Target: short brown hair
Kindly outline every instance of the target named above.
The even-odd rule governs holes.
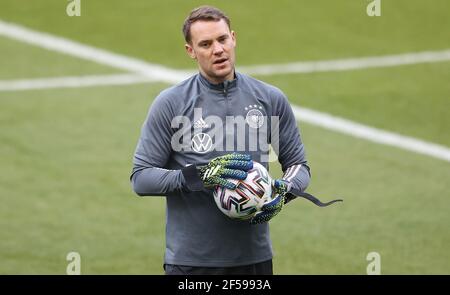
[[[189,43],[191,42],[190,28],[193,23],[200,20],[207,21],[219,21],[222,19],[224,19],[230,29],[230,19],[220,10],[214,7],[210,6],[201,6],[196,8],[191,11],[189,15],[184,22],[182,29],[183,34],[186,42]]]

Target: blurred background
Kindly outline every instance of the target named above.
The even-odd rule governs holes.
[[[163,274],[165,199],[161,197],[138,197],[132,192],[129,180],[134,150],[148,109],[156,95],[188,72],[195,72],[196,65],[185,53],[181,26],[190,9],[205,4],[215,5],[227,13],[237,34],[237,66],[246,72],[283,90],[293,105],[424,142],[426,154],[409,149],[418,142],[401,141],[405,146],[381,144],[327,127],[298,115],[299,124],[312,172],[312,180],[308,191],[325,200],[343,196],[344,203],[321,209],[302,199],[292,202],[270,223],[274,250],[274,273],[279,274],[366,274],[368,252],[380,253],[382,274],[450,274],[450,165],[448,156],[450,143],[450,3],[445,0],[426,1],[414,0],[381,1],[380,16],[368,16],[369,0],[315,1],[194,1],[42,0],[38,1],[0,0],[0,274],[66,274],[68,252],[76,251],[81,255],[81,274]],[[78,4],[80,16],[68,16],[67,6]],[[274,163],[270,171],[274,177],[282,175],[279,166]],[[266,72],[258,71],[260,65],[268,65]],[[333,67],[336,61],[343,61],[343,67]]]

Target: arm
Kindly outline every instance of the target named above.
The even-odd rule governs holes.
[[[156,99],[150,110],[146,120],[142,127],[141,134],[135,153],[133,161],[133,169],[130,178],[134,191],[141,196],[159,196],[178,191],[199,191],[209,186],[213,186],[217,185],[226,187],[230,189],[235,189],[236,185],[228,180],[228,178],[243,179],[247,178],[247,172],[253,165],[250,155],[245,155],[234,153],[221,156],[213,159],[206,165],[198,167],[195,164],[184,167],[179,170],[169,170],[165,168],[173,152],[171,142],[174,131],[171,126],[171,120],[175,117],[175,113],[168,100],[164,95],[160,95]]]
[[[254,224],[264,223],[269,221],[279,213],[285,204],[295,198],[306,189],[310,181],[310,170],[306,160],[304,147],[292,109],[285,95],[279,90],[274,88],[272,96],[272,109],[271,144],[278,157],[284,173],[282,179],[275,179],[272,183],[272,188],[274,192],[274,198],[263,205],[260,212],[256,213],[250,222]]]
[[[139,196],[159,196],[176,191],[196,191],[201,190],[203,186],[195,167],[185,167],[179,170],[169,170],[164,168],[169,160],[172,152],[171,143],[171,137],[173,133],[171,126],[171,121],[175,114],[166,96],[162,92],[155,100],[150,109],[147,117],[142,127],[140,136],[133,159],[133,168],[130,178],[133,189]]]
[[[301,136],[291,107],[288,102],[286,97],[280,92],[276,111],[280,117],[279,158],[284,174],[281,180],[285,185],[282,184],[278,181],[274,186],[279,195],[284,194],[284,202],[286,203],[298,197],[304,198],[312,202],[319,207],[324,207],[337,202],[344,201],[341,199],[337,199],[324,203],[314,196],[305,192],[309,184],[311,176],[309,167],[306,160],[304,146],[301,140]],[[268,207],[273,206],[277,206],[269,203]]]
[[[280,91],[276,91],[273,98],[273,111],[272,116],[277,116],[279,124],[275,126],[276,130],[272,133],[273,135],[271,143],[278,155],[278,159],[282,167],[284,173],[282,178],[288,185],[288,191],[286,197],[287,202],[296,197],[289,193],[297,194],[305,191],[309,184],[311,176],[310,169],[306,159],[305,150],[293,111],[285,95]]]

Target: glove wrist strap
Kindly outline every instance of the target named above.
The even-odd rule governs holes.
[[[185,186],[188,190],[193,191],[200,191],[204,189],[204,186],[202,181],[199,175],[197,166],[192,164],[182,168],[181,171],[185,179]]]

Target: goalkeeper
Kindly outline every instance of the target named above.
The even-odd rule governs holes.
[[[285,95],[277,88],[235,71],[235,57],[236,35],[230,28],[230,20],[218,9],[206,5],[192,11],[183,25],[186,53],[198,64],[199,72],[186,80],[160,93],[153,103],[143,125],[133,160],[133,167],[130,179],[134,190],[139,196],[165,196],[167,206],[166,215],[166,247],[164,259],[165,274],[252,274],[257,275],[272,274],[272,244],[270,238],[268,221],[279,213],[285,203],[304,192],[310,182],[310,172],[305,155],[305,151],[293,112]],[[228,178],[245,179],[254,159],[268,168],[268,148],[258,142],[257,148],[252,148],[252,136],[257,133],[268,138],[265,144],[274,146],[284,173],[283,178],[273,181],[273,188],[279,196],[264,206],[262,211],[249,222],[232,220],[219,211],[213,198],[213,186],[218,185],[234,189]],[[234,133],[227,129],[222,133],[218,127],[228,126],[229,118],[245,118]],[[277,126],[278,134],[273,133],[272,126]]]

